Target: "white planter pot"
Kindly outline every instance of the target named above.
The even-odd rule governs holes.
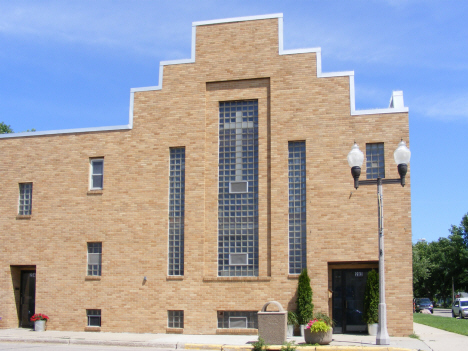
[[[287,325],[287,337],[293,337],[294,331],[294,325]]]
[[[301,335],[303,338],[305,334],[304,330],[306,325],[300,325],[300,329]]]
[[[44,320],[34,321],[34,330],[37,331],[41,332],[45,331],[46,323],[46,321]]]
[[[373,323],[375,324],[368,324],[368,334],[372,336],[376,336],[378,331],[378,323]]]

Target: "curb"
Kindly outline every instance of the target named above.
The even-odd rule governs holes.
[[[196,350],[221,351],[252,351],[253,347],[249,345],[207,344],[181,343],[162,343],[131,341],[92,340],[68,339],[62,339],[24,338],[18,338],[12,337],[10,338],[0,338],[0,342],[38,343],[45,344],[63,344],[86,345],[111,346],[142,347],[147,347],[168,349],[177,350],[175,349]],[[296,345],[296,351],[418,351],[413,349],[391,347],[365,346],[332,346],[328,345],[320,346],[302,346]],[[282,346],[280,345],[269,345],[267,351],[280,351]]]

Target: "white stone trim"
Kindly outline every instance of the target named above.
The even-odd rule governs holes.
[[[408,108],[403,105],[403,91],[394,91],[388,108],[360,110],[355,110],[355,94],[354,71],[330,72],[322,72],[321,48],[306,48],[287,50],[283,49],[284,42],[283,35],[283,13],[275,14],[241,17],[194,22],[192,24],[191,58],[166,61],[161,61],[159,68],[159,82],[158,86],[130,88],[129,124],[124,126],[113,126],[57,130],[38,132],[13,133],[9,134],[1,134],[0,138],[32,137],[46,135],[94,132],[104,131],[131,130],[133,126],[134,93],[137,92],[161,90],[163,82],[163,67],[167,65],[188,64],[195,63],[196,35],[196,27],[199,26],[248,21],[278,18],[278,33],[279,55],[288,55],[310,53],[316,53],[317,78],[344,77],[349,76],[350,92],[350,115],[357,115],[379,114],[409,112]]]

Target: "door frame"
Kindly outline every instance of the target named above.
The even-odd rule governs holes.
[[[364,261],[362,262],[328,262],[328,277],[329,299],[329,315],[332,319],[336,320],[338,316],[334,316],[333,313],[333,271],[337,270],[356,271],[369,271],[373,269],[378,270],[378,261]],[[341,333],[361,333],[354,331],[347,331],[345,326],[346,322],[344,321]],[[343,306],[345,303],[345,299],[343,299]],[[343,308],[343,314],[346,312]]]

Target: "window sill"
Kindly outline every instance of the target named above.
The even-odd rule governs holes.
[[[267,282],[271,281],[271,277],[265,276],[256,277],[246,276],[234,276],[230,277],[228,276],[224,277],[204,277],[203,280],[205,282],[212,282],[219,281],[217,282],[224,281],[243,281],[262,282]]]
[[[84,331],[87,332],[99,332],[101,331],[101,327],[96,327],[89,326],[85,327]]]
[[[95,190],[88,190],[87,195],[102,195],[103,193],[103,189],[99,189]]]
[[[221,328],[216,330],[216,334],[219,335],[257,335],[258,333],[258,329],[250,328],[241,328],[237,329],[231,328],[233,329],[227,328]]]
[[[290,279],[297,280],[299,279],[299,275],[301,274],[288,274],[287,278]]]
[[[184,280],[184,276],[167,276],[166,279],[168,281],[180,281]]]
[[[30,220],[32,216],[30,215],[17,215],[16,218],[18,220]]]
[[[101,276],[86,276],[85,279],[85,281],[99,281],[101,280]]]
[[[181,328],[171,328],[167,327],[166,329],[166,333],[169,334],[183,334],[183,330],[185,329]]]

